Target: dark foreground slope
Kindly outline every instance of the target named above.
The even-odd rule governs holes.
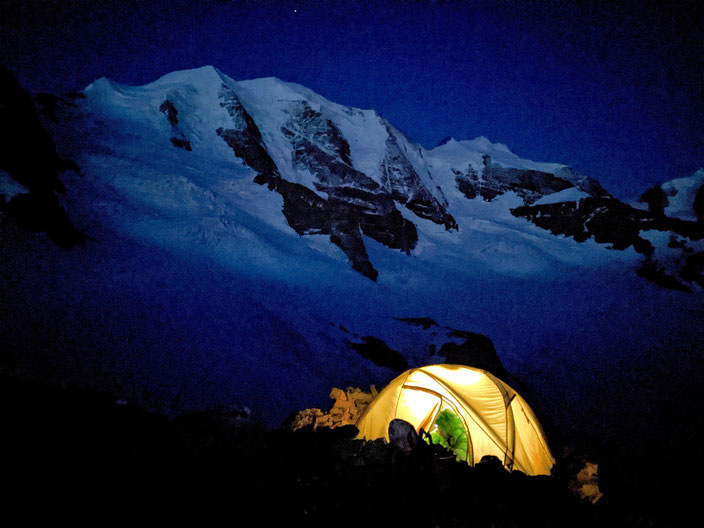
[[[486,461],[473,469],[429,447],[405,459],[381,441],[364,443],[353,439],[356,431],[353,425],[337,429],[267,430],[246,422],[238,412],[215,411],[167,419],[105,395],[74,388],[60,388],[4,370],[0,371],[0,418],[3,430],[0,457],[7,491],[3,497],[5,515],[16,509],[27,518],[47,514],[55,521],[85,519],[100,522],[134,512],[155,514],[162,519],[195,512],[204,517],[218,516],[238,524],[245,518],[256,519],[257,526],[357,526],[361,525],[430,527],[607,526],[669,526],[689,503],[680,484],[683,474],[639,471],[610,464],[599,483],[607,493],[596,506],[573,496],[567,485],[573,460],[561,458],[552,477],[527,477],[519,472],[510,473]]]

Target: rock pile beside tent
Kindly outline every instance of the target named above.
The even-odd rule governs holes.
[[[370,392],[366,392],[359,388],[349,387],[345,390],[337,388],[332,389],[329,396],[335,403],[327,413],[318,408],[312,408],[299,411],[291,421],[290,428],[294,431],[310,425],[315,429],[319,427],[335,428],[347,425],[355,425],[364,411],[378,393],[374,385],[370,386]]]

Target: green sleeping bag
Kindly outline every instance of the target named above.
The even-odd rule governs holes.
[[[458,461],[466,461],[469,447],[467,434],[463,424],[459,417],[448,408],[438,413],[430,433],[432,443],[441,445],[454,453]]]

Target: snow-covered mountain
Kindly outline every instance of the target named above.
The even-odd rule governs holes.
[[[304,406],[323,405],[330,386],[386,382],[402,366],[441,361],[438,353],[446,343],[462,343],[466,331],[489,335],[508,372],[533,389],[539,407],[559,407],[597,420],[602,395],[592,391],[605,378],[612,381],[641,361],[644,349],[652,352],[645,364],[653,364],[663,346],[688,351],[704,338],[697,321],[702,309],[704,255],[702,223],[691,217],[636,209],[612,197],[597,181],[560,164],[528,161],[483,137],[468,141],[449,140],[430,151],[416,144],[372,110],[362,110],[333,103],[303,87],[273,78],[236,82],[212,67],[172,73],[142,87],[125,86],[101,78],[71,98],[59,98],[54,118],[44,120],[61,156],[75,161],[80,169],[61,175],[67,191],[61,202],[74,224],[88,238],[85,247],[61,253],[42,244],[8,236],[3,295],[14,300],[0,308],[14,348],[44,367],[88,379],[138,401],[175,412],[216,403],[248,405],[271,423]],[[22,195],[10,170],[4,168],[7,206]],[[622,385],[608,385],[611,397],[634,398]],[[27,319],[48,331],[28,332]]]
[[[185,232],[155,235],[158,241],[180,245],[183,240],[201,237],[218,243],[214,253],[231,253],[233,240],[243,236],[241,222],[226,219],[237,210],[253,215],[260,223],[285,233],[314,236],[316,251],[329,256],[338,250],[321,241],[323,236],[342,251],[354,270],[376,281],[379,271],[369,256],[366,238],[421,259],[430,251],[450,252],[453,259],[479,258],[492,269],[510,268],[516,273],[531,273],[550,261],[582,262],[603,257],[603,252],[555,242],[550,236],[510,216],[525,217],[539,226],[581,241],[591,238],[620,250],[631,247],[644,256],[642,267],[658,268],[659,245],[651,239],[666,235],[687,238],[687,244],[702,237],[702,230],[693,222],[665,221],[615,200],[596,180],[576,174],[566,165],[539,163],[519,158],[506,147],[483,138],[458,142],[452,139],[429,151],[413,143],[374,111],[349,108],[331,102],[301,86],[271,78],[236,82],[210,66],[196,70],[172,73],[145,87],[123,87],[103,78],[88,86],[81,104],[83,125],[95,148],[114,148],[114,138],[121,136],[118,154],[144,158],[147,151],[152,176],[159,175],[158,167],[170,156],[208,177],[185,175],[171,182],[133,172],[117,175],[109,184],[130,203],[147,201],[150,208],[163,208],[167,199],[172,222],[156,222],[170,229],[186,217]],[[252,180],[274,191],[256,199],[257,208],[238,203],[232,192],[222,193],[222,187],[241,186],[239,194],[252,192]],[[501,225],[505,236],[494,236],[486,248],[473,232],[478,219],[494,218],[493,226]],[[672,269],[667,283],[685,289],[703,279],[699,268],[683,275]],[[187,203],[202,208],[202,196],[183,201],[182,193],[205,192],[215,213],[177,210]],[[105,152],[88,155],[76,153],[86,167],[105,163]],[[265,246],[280,238],[268,234],[258,241]],[[223,260],[242,260],[247,267],[249,258],[222,254]],[[138,229],[151,237],[154,228]],[[313,242],[308,240],[296,247],[309,248]],[[531,243],[535,236],[543,239],[539,245]],[[649,238],[641,232],[659,232]]]
[[[336,105],[300,86],[270,78],[236,83],[211,67],[171,74],[142,88],[121,87],[101,78],[85,90],[90,115],[108,117],[117,130],[124,129],[125,121],[143,129],[134,148],[143,150],[143,135],[161,142],[161,148],[179,148],[191,154],[184,158],[226,164],[230,173],[247,168],[255,173],[245,181],[266,184],[284,203],[256,213],[267,225],[281,225],[281,210],[288,226],[299,235],[324,235],[348,257],[353,269],[375,281],[379,273],[369,258],[363,236],[407,254],[416,249],[424,234],[459,231],[453,214],[466,215],[467,199],[480,195],[487,201],[510,192],[530,203],[550,193],[576,187],[579,183],[567,168],[554,164],[539,164],[518,158],[502,145],[494,145],[482,137],[471,142],[450,142],[430,152],[414,144],[374,111],[365,111]],[[506,206],[496,208],[498,214],[509,214]],[[142,187],[135,192],[145,197]],[[457,256],[462,258],[462,245]]]

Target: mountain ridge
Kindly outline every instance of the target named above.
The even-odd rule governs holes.
[[[566,234],[581,242],[591,237],[620,251],[631,246],[645,257],[636,269],[658,269],[657,274],[671,278],[655,282],[690,290],[693,284],[702,282],[699,260],[701,231],[696,225],[657,221],[649,215],[630,209],[608,193],[597,180],[577,173],[564,164],[527,161],[513,154],[507,146],[480,136],[472,140],[457,141],[453,138],[429,151],[414,143],[375,111],[346,107],[330,101],[304,87],[272,77],[236,82],[212,66],[172,73],[142,87],[124,87],[102,78],[88,86],[84,92],[101,110],[134,119],[128,103],[152,114],[146,125],[167,128],[154,113],[157,104],[170,124],[171,143],[176,148],[217,151],[219,145],[211,139],[214,130],[236,158],[256,172],[254,180],[283,196],[282,212],[290,227],[300,235],[323,234],[344,252],[354,270],[375,281],[379,273],[368,255],[364,237],[369,237],[392,249],[410,254],[418,244],[419,219],[429,220],[449,230],[463,229],[452,211],[465,209],[464,200],[494,201],[501,195],[516,195],[523,203],[509,208],[513,217],[522,217],[555,234]],[[672,253],[671,249],[659,250],[637,233],[654,230],[672,232],[697,257],[667,255],[663,264],[658,260],[659,252]],[[564,203],[588,197],[598,200],[597,205],[580,214],[576,208],[550,206],[562,192],[572,188]],[[632,235],[609,235],[625,223],[631,226]],[[582,227],[566,229],[564,225],[582,223]],[[595,221],[593,211],[599,211],[600,222]],[[642,275],[652,279],[652,272]]]
[[[576,173],[566,165],[521,159],[502,143],[493,143],[484,136],[460,141],[450,138],[430,151],[414,143],[374,110],[363,110],[336,104],[300,85],[271,77],[236,82],[211,65],[195,69],[172,72],[141,87],[123,86],[102,76],[85,88],[71,119],[81,120],[80,114],[92,115],[89,134],[101,136],[94,122],[111,123],[114,135],[137,134],[146,140],[159,142],[166,135],[172,147],[229,165],[238,162],[255,171],[253,181],[282,196],[281,212],[288,226],[300,236],[323,235],[342,251],[353,269],[375,282],[379,273],[368,255],[366,237],[409,255],[417,249],[425,219],[451,232],[466,228],[455,217],[459,214],[475,224],[476,207],[467,207],[474,199],[492,203],[502,196],[515,196],[520,200],[504,208],[506,215],[527,220],[555,235],[567,235],[580,242],[591,238],[619,251],[631,247],[644,257],[633,269],[656,283],[685,290],[702,283],[701,228],[691,216],[667,220],[663,211],[640,212],[615,199],[594,179]],[[670,232],[670,242],[656,244],[641,232]],[[577,206],[585,198],[591,198],[594,205]],[[524,233],[524,226],[514,225],[510,227]]]

